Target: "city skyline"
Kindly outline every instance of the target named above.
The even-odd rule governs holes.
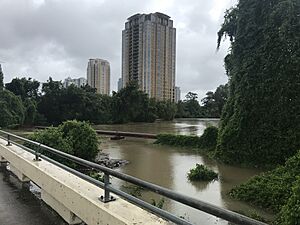
[[[226,45],[216,54],[216,46],[217,32],[222,22],[225,9],[234,5],[237,1],[231,0],[195,1],[183,2],[177,0],[171,1],[151,1],[144,3],[137,1],[126,1],[121,11],[118,1],[90,1],[82,3],[72,0],[72,8],[68,7],[71,1],[29,1],[9,1],[5,0],[0,2],[0,25],[4,35],[0,36],[0,60],[7,62],[2,65],[5,77],[5,82],[9,82],[13,77],[29,76],[43,82],[51,76],[56,80],[62,80],[70,74],[77,74],[83,77],[86,73],[86,60],[90,58],[104,58],[111,62],[111,90],[117,90],[117,82],[121,73],[121,32],[127,17],[136,13],[149,13],[158,11],[169,15],[174,21],[174,25],[177,29],[177,36],[176,85],[181,87],[182,97],[189,91],[197,92],[200,98],[209,90],[213,90],[220,84],[226,83],[227,79],[223,65],[223,59],[227,52]],[[114,14],[114,17],[108,16]]]

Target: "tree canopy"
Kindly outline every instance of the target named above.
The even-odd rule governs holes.
[[[216,156],[226,162],[241,164],[255,163],[259,165],[284,163],[287,158],[295,154],[296,150],[300,149],[300,56],[300,21],[299,17],[300,7],[300,0],[273,0],[269,1],[245,0],[240,0],[237,6],[227,11],[224,22],[218,34],[218,48],[224,35],[230,37],[231,45],[230,52],[225,59],[225,65],[229,80],[229,96],[222,115]]]
[[[24,78],[18,79],[20,78],[14,78],[11,82],[6,84],[5,87],[8,90],[12,92],[16,95],[21,97],[23,101],[26,98],[37,98],[38,96],[38,89],[40,85],[41,84],[37,81],[30,78],[27,79],[23,77]]]
[[[11,92],[6,90],[0,90],[0,127],[6,127],[12,125],[22,125],[24,121],[25,111],[25,109],[20,98],[16,96]]]

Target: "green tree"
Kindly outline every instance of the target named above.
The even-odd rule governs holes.
[[[224,85],[220,85],[216,90],[214,93],[214,95],[215,105],[217,113],[217,117],[220,117],[222,113],[223,108],[227,100],[228,96],[228,84]]]
[[[228,86],[227,84],[225,85],[221,85],[217,88],[215,92],[210,91],[206,93],[206,97],[204,97],[201,101],[203,105],[201,108],[202,108],[202,111],[205,117],[213,117],[218,118],[221,116],[223,108],[227,100],[228,94]]]
[[[225,59],[227,73],[229,77],[229,96],[222,115],[216,156],[224,161],[237,164],[244,163],[258,164],[258,165],[283,163],[289,157],[295,154],[296,150],[300,148],[300,119],[299,115],[300,109],[300,22],[299,18],[300,4],[299,0],[274,0],[270,1],[240,0],[236,7],[226,12],[224,22],[218,34],[218,48],[224,35],[229,35],[231,42],[230,53]]]
[[[147,117],[149,109],[149,100],[148,95],[139,89],[137,83],[131,83],[122,89],[118,93],[114,92],[112,98],[112,113],[113,123],[139,122],[143,122],[147,121]],[[153,107],[150,109],[153,110]]]
[[[198,99],[198,95],[197,94],[192,92],[188,92],[186,96],[185,97],[186,99],[184,101],[185,105],[185,109],[187,113],[187,117],[199,117],[200,115],[200,105],[197,99]]]
[[[38,112],[46,117],[47,121],[51,124],[53,125],[57,125],[61,123],[62,121],[62,117],[64,116],[61,110],[61,101],[63,85],[60,81],[54,81],[50,76],[48,81],[42,85],[42,95],[39,103],[38,104]]]
[[[16,95],[21,97],[23,101],[26,98],[35,98],[35,100],[38,96],[38,89],[40,85],[40,84],[38,81],[34,80],[31,79],[33,78],[27,78],[29,79],[24,78],[18,79],[20,78],[14,78],[11,82],[6,84],[5,87],[8,90],[12,92]]]
[[[174,119],[176,112],[176,105],[170,101],[161,101],[157,102],[157,111],[158,117],[164,120],[169,121]]]
[[[24,117],[25,111],[24,107],[20,98],[16,96],[11,92],[6,90],[0,90],[0,127],[5,127],[18,124],[18,125],[22,125],[24,121]]]
[[[37,106],[36,101],[35,101],[31,99],[27,98],[28,99],[25,99],[23,103],[25,108],[25,117],[24,124],[28,125],[32,125],[34,124],[37,113]]]

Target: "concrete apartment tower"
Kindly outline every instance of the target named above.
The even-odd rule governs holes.
[[[110,93],[110,65],[108,61],[101,59],[89,59],[87,70],[87,84],[93,88],[96,88],[97,92],[96,93],[109,95]]]
[[[158,100],[168,100],[175,101],[175,81],[176,47],[176,30],[173,26],[173,22],[170,17],[164,14],[156,12],[157,13],[143,14],[136,14],[128,18],[125,24],[125,28],[122,32],[122,79],[123,87],[127,85],[129,81],[136,81],[138,84],[141,90],[145,91],[150,97],[154,97]]]

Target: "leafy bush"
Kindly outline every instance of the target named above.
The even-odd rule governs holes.
[[[297,180],[294,184],[292,190],[292,194],[290,198],[288,200],[286,204],[286,205],[283,206],[278,218],[275,223],[279,225],[283,224],[286,225],[296,225],[300,224],[300,178],[298,175]]]
[[[151,199],[152,202],[151,203],[152,205],[157,207],[158,208],[162,209],[164,205],[165,201],[165,200],[166,199],[162,198],[158,201],[154,200],[156,199]]]
[[[169,134],[158,134],[157,137],[157,139],[155,143],[160,144],[175,146],[190,147],[199,147],[200,143],[200,137],[196,136],[179,135]]]
[[[203,165],[197,164],[196,163],[196,167],[190,170],[188,174],[187,175],[189,180],[192,181],[210,181],[214,180],[218,178],[218,174],[212,170]]]
[[[215,150],[217,143],[218,132],[218,128],[213,126],[210,126],[205,129],[203,134],[200,138],[200,145],[199,147],[203,149],[214,150]]]
[[[300,175],[300,151],[297,154],[289,159],[284,166],[280,166],[273,170],[254,177],[247,182],[231,190],[230,193],[231,196],[237,199],[246,201],[258,206],[270,209],[275,212],[279,212],[284,205],[286,204],[292,193],[292,188],[296,181],[296,177]]]
[[[44,130],[38,131],[29,137],[30,139],[65,152],[87,160],[93,161],[98,153],[98,141],[96,133],[89,124],[85,122],[72,121],[68,121],[57,127],[51,127]],[[47,155],[53,158],[53,155],[47,153]],[[59,158],[55,156],[55,159]],[[28,146],[32,147],[31,145]]]
[[[216,146],[217,140],[218,128],[214,127],[209,127],[207,128],[206,128],[202,136],[201,137],[197,136],[182,135],[166,134],[161,134],[157,135],[157,139],[155,143],[160,144],[175,146],[187,147],[198,148],[208,150],[214,150]]]
[[[71,148],[73,149],[74,153],[75,156],[88,160],[93,161],[98,153],[99,152],[98,147],[98,142],[97,135],[95,131],[89,124],[85,122],[81,122],[74,120],[72,121],[67,121],[62,124],[57,128],[62,132],[63,136],[62,135],[63,139],[68,140],[71,144]]]

